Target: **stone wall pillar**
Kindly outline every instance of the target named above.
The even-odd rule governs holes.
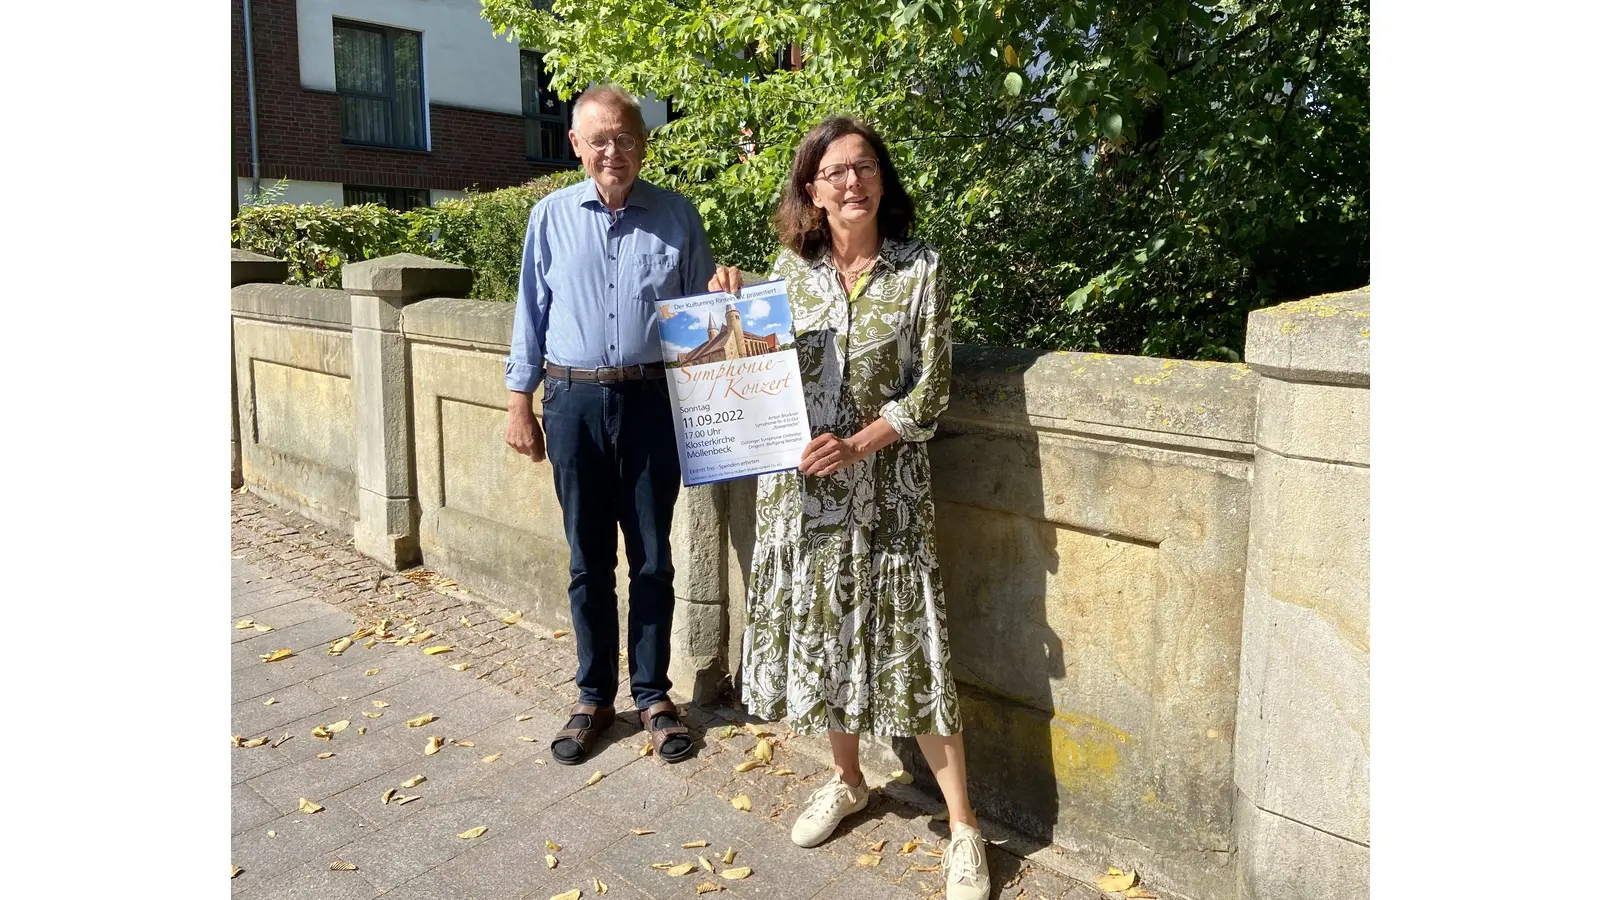
[[[466,296],[472,285],[471,269],[412,254],[400,254],[345,265],[342,285],[351,298],[352,371],[355,423],[356,466],[360,513],[354,534],[356,549],[391,568],[405,568],[418,560],[417,517],[408,353],[401,327],[401,312],[406,304],[435,296]]]
[[[682,489],[675,507],[671,540],[675,573],[674,590],[678,602],[674,611],[669,672],[675,700],[701,704],[716,700],[725,689],[729,671],[727,656],[729,620],[728,549],[728,484],[720,483]]]
[[[1245,360],[1260,377],[1245,589],[1235,756],[1237,865],[1240,900],[1342,900],[1369,896],[1369,295],[1366,289],[1260,309],[1249,316]]]
[[[287,263],[265,255],[235,248],[231,250],[231,288],[248,283],[264,283],[281,284],[287,276]],[[237,366],[233,352],[232,330],[230,326],[231,437],[231,487],[236,490],[243,485],[242,462],[240,442]]]

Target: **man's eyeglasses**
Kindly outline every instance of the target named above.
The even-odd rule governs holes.
[[[868,181],[877,177],[880,172],[880,166],[878,160],[860,160],[852,164],[834,164],[821,169],[818,174],[818,179],[826,181],[835,187],[841,187],[845,185],[849,171],[853,168],[860,181]]]
[[[582,138],[590,147],[598,152],[602,152],[614,145],[617,150],[623,152],[630,152],[637,148],[638,144],[637,140],[631,133],[623,132],[609,139],[594,135]]]

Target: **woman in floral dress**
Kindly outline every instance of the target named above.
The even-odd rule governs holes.
[[[804,450],[799,469],[759,478],[757,535],[742,664],[743,699],[752,714],[768,720],[787,716],[797,734],[828,732],[836,773],[815,794],[791,832],[794,843],[811,848],[827,838],[845,816],[866,808],[868,795],[859,765],[859,735],[916,736],[949,807],[953,840],[944,857],[949,899],[970,900],[988,896],[989,882],[982,840],[968,796],[960,715],[950,667],[943,592],[935,550],[927,441],[948,401],[951,358],[950,319],[936,251],[911,235],[915,213],[882,140],[863,121],[835,116],[818,125],[801,141],[775,219],[782,249],[770,277],[785,280],[793,313],[801,373],[814,438]],[[743,277],[737,268],[719,268],[708,288],[737,293]]]

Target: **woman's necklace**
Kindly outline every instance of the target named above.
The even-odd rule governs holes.
[[[876,257],[869,258],[854,267],[848,268],[841,264],[838,257],[834,254],[833,261],[841,279],[842,284],[847,293],[852,289],[858,278],[871,269],[876,264]]]

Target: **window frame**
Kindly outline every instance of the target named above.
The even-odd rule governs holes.
[[[421,125],[420,144],[416,146],[357,140],[345,135],[343,107],[340,108],[340,140],[344,145],[416,152],[431,152],[431,121],[427,89],[423,32],[415,30],[334,17],[331,25],[335,36],[340,28],[382,35],[384,42],[384,73],[389,92],[384,94],[339,87],[338,54],[335,50],[335,94],[341,98],[347,96],[363,100],[388,102],[391,122],[398,120],[398,104],[396,77],[396,35],[402,33],[416,36],[417,41],[418,101],[418,117]]]
[[[373,185],[342,184],[342,193],[345,206],[361,205],[350,201],[351,191],[363,191],[387,195],[381,205],[399,212],[405,212],[415,208],[432,206],[431,190],[423,188],[410,188]],[[420,198],[421,202],[410,206],[404,206],[403,194],[413,194],[410,199],[415,200]],[[400,200],[399,204],[387,201]]]
[[[582,164],[564,134],[572,129],[572,101],[555,98],[562,111],[561,116],[551,116],[538,111],[541,96],[534,97],[531,101],[523,87],[526,82],[524,75],[526,65],[530,59],[537,71],[534,80],[534,91],[541,94],[538,74],[544,74],[544,52],[519,47],[519,91],[522,101],[522,117],[524,121],[525,157],[530,163],[577,168]],[[535,154],[531,133],[536,129],[541,128],[544,123],[555,123],[562,125],[564,156],[552,159]]]

